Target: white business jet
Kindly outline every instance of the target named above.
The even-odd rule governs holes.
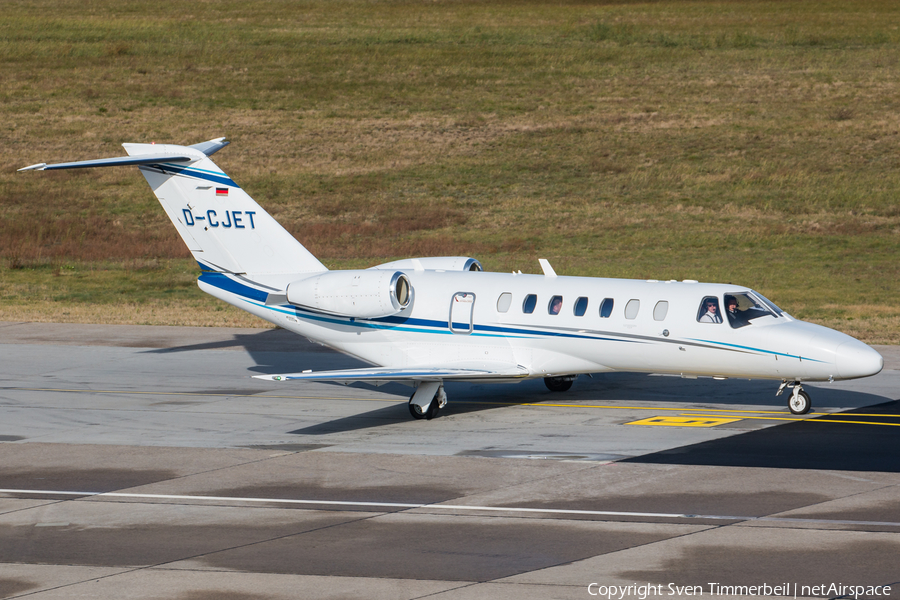
[[[367,368],[257,376],[272,381],[296,380],[381,383],[399,381],[416,387],[408,403],[413,418],[433,418],[446,403],[445,381],[508,382],[541,377],[551,391],[568,391],[578,374],[623,371],[724,378],[735,377],[781,380],[778,395],[790,387],[789,410],[804,415],[812,405],[801,383],[859,378],[876,374],[884,367],[881,355],[863,343],[840,332],[795,319],[760,294],[744,286],[680,281],[632,280],[558,276],[546,260],[540,259],[543,275],[484,272],[478,260],[466,257],[411,258],[360,270],[330,271],[209,159],[229,142],[221,138],[190,146],[124,143],[128,156],[49,165],[41,163],[20,170],[47,170],[137,165],[202,270],[198,285],[203,291],[274,324],[373,364]]]

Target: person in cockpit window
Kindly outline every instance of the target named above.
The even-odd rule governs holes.
[[[699,322],[704,323],[722,323],[722,317],[719,311],[718,299],[714,297],[706,297],[703,302],[700,310],[701,314],[698,319]]]
[[[743,313],[739,309],[739,304],[737,298],[732,295],[725,295],[724,300],[726,307],[726,313],[729,319],[729,323],[736,328],[741,327],[748,324],[748,321],[745,321]]]

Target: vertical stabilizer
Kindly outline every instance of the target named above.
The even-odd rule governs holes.
[[[170,154],[174,156],[190,156],[190,163],[166,161],[138,165],[140,170],[194,257],[205,269],[233,273],[264,274],[318,272],[328,269],[308,251],[213,162],[208,155],[223,147],[225,142],[220,139],[189,147],[151,144],[122,144],[129,156],[137,159],[146,155]]]
[[[123,144],[129,156],[53,164],[40,163],[23,168],[18,171],[74,169],[119,166],[138,166],[185,243],[204,270],[257,275],[309,273],[327,271],[326,267],[295,239],[217,166],[208,157],[229,144],[223,137],[190,146],[143,144]]]

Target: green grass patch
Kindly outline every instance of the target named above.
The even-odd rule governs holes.
[[[195,288],[196,268],[139,174],[125,169],[16,175],[15,169],[33,163],[120,155],[122,142],[194,143],[225,134],[234,144],[216,157],[224,169],[330,267],[366,266],[405,256],[460,254],[477,256],[489,269],[537,271],[537,257],[548,257],[563,274],[734,282],[761,290],[791,313],[855,333],[868,341],[900,341],[898,268],[900,163],[900,37],[897,2],[664,1],[651,3],[429,2],[359,1],[136,3],[43,0],[5,3],[0,28],[0,117],[0,277],[5,315],[27,318],[28,305],[69,318],[104,319],[88,306],[139,307],[119,312],[149,322],[181,321],[181,314],[213,314],[215,304]]]

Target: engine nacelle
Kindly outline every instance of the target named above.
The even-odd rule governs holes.
[[[371,267],[371,269],[376,270],[388,269],[389,270],[401,269],[408,270],[433,270],[456,271],[484,271],[481,263],[476,259],[468,257],[427,257],[423,258],[416,258],[404,259]]]
[[[286,291],[287,301],[292,304],[335,315],[360,318],[374,318],[390,316],[398,313],[412,303],[413,289],[406,275],[397,271],[375,270],[352,270],[350,271],[331,271],[288,284]]]

